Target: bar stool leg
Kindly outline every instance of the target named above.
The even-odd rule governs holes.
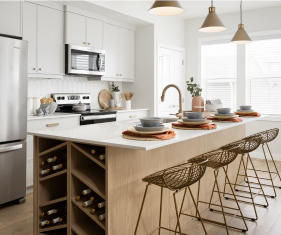
[[[275,198],[277,196],[276,192],[275,187],[272,176],[269,165],[267,158],[267,156],[265,152],[264,145],[263,143],[262,147],[264,155],[264,156],[266,163],[268,172],[270,179],[274,194],[275,195],[270,197],[273,198]]]
[[[178,209],[176,197],[176,195],[178,191],[177,191],[173,193],[174,202],[175,208],[177,219],[177,223],[179,230],[180,235],[182,235],[181,229],[180,220]],[[175,235],[177,233],[175,230]]]
[[[266,203],[266,205],[264,205],[265,208],[268,207],[269,204],[267,198],[265,194],[262,186],[260,182],[260,180],[255,169],[254,165],[252,161],[249,153],[248,152],[247,159],[249,159],[250,164],[251,162],[252,168],[253,170],[257,179],[257,180],[262,192],[262,194]]]
[[[197,194],[197,196],[196,207],[199,208],[199,197],[200,193],[201,179],[198,181]],[[196,212],[196,218],[198,215],[197,210]]]
[[[267,148],[270,154],[274,167],[278,176],[280,181],[281,181],[281,177],[276,165],[275,161],[272,154],[270,149],[268,145],[268,143],[266,143]],[[280,188],[281,190],[281,187],[279,187]]]
[[[216,181],[214,181],[214,183],[211,195],[208,207],[209,209],[210,211],[211,209],[211,205],[214,193],[215,189]]]
[[[139,225],[140,220],[143,209],[144,204],[147,194],[148,188],[150,184],[147,184],[145,190],[145,191],[142,202],[140,210],[138,217],[138,218],[134,234],[135,235],[137,234],[137,230]]]
[[[220,203],[222,211],[224,222],[225,227],[226,229],[227,235],[229,235],[229,232],[226,219],[225,215],[224,208],[221,197],[220,193],[218,193]],[[220,192],[220,191],[217,179],[218,175],[218,170],[214,170],[214,174],[216,187],[218,192]]]
[[[236,189],[236,187],[238,180],[239,175],[242,163],[242,161],[244,165],[244,153],[243,155],[242,153],[241,158],[238,169],[235,181],[234,187],[235,191],[239,191]],[[246,175],[246,172],[245,173]]]
[[[159,222],[158,235],[160,235],[161,231],[161,227],[162,215],[162,206],[163,202],[162,204],[163,200],[163,187],[161,187],[160,198],[160,207]]]

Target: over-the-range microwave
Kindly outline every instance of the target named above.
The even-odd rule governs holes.
[[[99,76],[103,76],[105,73],[105,52],[106,51],[97,49],[90,47],[79,46],[67,44],[65,46],[65,73],[71,75]]]

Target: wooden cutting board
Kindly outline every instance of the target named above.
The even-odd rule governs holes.
[[[109,109],[110,107],[110,99],[112,99],[112,95],[111,94],[108,90],[104,89],[102,90],[101,90],[98,96],[98,101],[101,108],[105,109]]]

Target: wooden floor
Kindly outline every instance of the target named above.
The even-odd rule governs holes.
[[[26,202],[22,204],[8,206],[6,207],[0,208],[0,235],[32,235],[33,208],[32,207],[32,193],[27,195]],[[277,199],[268,199],[270,206],[266,208],[257,207],[259,218],[257,222],[247,222],[249,230],[246,234],[251,235],[281,235],[281,189],[277,189]],[[183,226],[183,232],[192,235],[194,234],[199,235],[204,234],[200,224],[197,220],[185,217],[181,219]],[[225,235],[226,233],[225,229],[221,227],[206,223],[206,228],[209,235]],[[215,213],[202,209],[205,211],[201,214],[208,218],[216,219],[222,222],[222,217],[220,213]],[[251,207],[245,204],[241,204],[245,215],[254,215]],[[242,225],[241,221],[233,217],[227,217],[228,222],[232,225]],[[260,160],[256,160],[254,165],[265,168],[265,163]],[[244,234],[231,229],[229,234],[233,235]],[[161,235],[170,235],[170,233],[163,231]],[[227,205],[234,203],[229,201],[224,201]],[[281,172],[281,162],[277,164]],[[256,198],[259,200],[262,202],[262,198]],[[120,233],[115,235],[121,235]]]

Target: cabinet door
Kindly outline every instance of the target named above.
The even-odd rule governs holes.
[[[135,32],[131,30],[120,28],[119,31],[120,31],[119,36],[120,34],[120,62],[121,74],[121,78],[127,80],[131,80],[133,81],[135,77]]]
[[[101,21],[90,18],[86,18],[86,26],[87,24],[86,33],[87,39],[86,41],[88,46],[90,46],[95,48],[102,49],[103,45],[102,41],[103,39],[103,24]]]
[[[38,72],[44,74],[63,74],[64,69],[63,64],[64,66],[64,60],[63,62],[64,57],[63,30],[63,12],[57,10],[42,6],[38,6],[38,16],[37,14],[38,22],[37,48],[38,64]]]
[[[16,36],[22,36],[21,33],[21,10],[22,2],[20,1],[0,1],[0,34],[4,34]]]
[[[120,78],[120,74],[121,74],[120,70],[119,61],[119,38],[118,34],[119,32],[119,28],[115,26],[108,24],[104,24],[104,47],[106,55],[105,64],[105,68],[106,72],[105,77],[109,78],[113,78],[117,79]]]
[[[29,74],[36,73],[37,69],[37,50],[36,46],[37,36],[37,5],[28,2],[24,2],[23,9],[23,39],[28,41],[28,72]]]
[[[67,12],[66,15],[66,44],[68,44],[86,46],[86,17],[73,13]]]

